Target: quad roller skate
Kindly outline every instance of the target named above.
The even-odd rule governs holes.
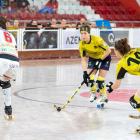
[[[101,108],[102,107],[103,108],[104,107],[104,103],[108,103],[107,95],[104,95],[100,94],[99,99],[97,101],[97,108]]]
[[[14,117],[12,114],[12,107],[10,106],[5,106],[5,116],[4,116],[6,120],[10,120],[15,118]]]
[[[90,91],[89,98],[90,102],[95,102],[93,101],[97,99],[96,94],[96,90],[94,91]]]
[[[140,134],[140,125],[138,125],[137,129],[134,131],[139,134]]]

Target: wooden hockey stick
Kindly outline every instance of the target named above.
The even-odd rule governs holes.
[[[75,93],[70,97],[66,104],[62,107],[57,107],[55,104],[54,107],[55,108],[57,109],[57,111],[61,111],[63,109],[67,107],[68,103],[70,103],[70,102],[74,97],[77,93],[84,83],[84,81],[83,81],[80,86],[76,89]],[[92,70],[89,74],[89,77],[91,75],[94,70],[93,68]]]

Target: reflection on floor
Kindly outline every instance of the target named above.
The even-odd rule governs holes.
[[[125,79],[123,80],[120,88],[111,94],[108,93],[108,97],[109,101],[103,109],[98,109],[96,102],[90,103],[88,97],[89,93],[89,89],[84,84],[77,94],[66,108],[60,112],[57,112],[53,106],[55,104],[60,107],[64,105],[66,102],[73,94],[82,81],[82,68],[80,63],[80,59],[56,59],[54,60],[43,60],[25,61],[21,61],[19,70],[17,74],[16,81],[11,81],[12,85],[12,103],[14,119],[13,121],[8,121],[4,119],[4,110],[2,91],[1,92],[0,100],[1,104],[0,109],[0,140],[135,140],[140,139],[140,135],[135,133],[135,129],[138,124],[140,124],[140,120],[135,120],[128,117],[130,115],[139,115],[138,111],[132,108],[128,101],[129,99],[140,87],[138,83],[140,83],[140,78],[137,76],[133,76],[126,73]],[[110,81],[115,81],[116,67],[118,60],[119,59],[113,58],[110,69],[106,77],[106,84]]]

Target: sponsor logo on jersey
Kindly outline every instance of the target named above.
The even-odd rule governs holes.
[[[91,62],[89,62],[89,66],[91,66]]]
[[[3,68],[7,68],[8,67],[8,63],[7,62],[3,62],[2,65]]]
[[[105,41],[103,44],[106,48],[108,45]]]

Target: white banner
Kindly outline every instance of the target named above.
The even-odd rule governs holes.
[[[63,30],[62,33],[62,49],[79,49],[79,43],[81,39],[80,34],[79,28],[78,30]],[[96,35],[96,30],[95,29],[91,29],[91,35]]]
[[[140,29],[133,29],[133,47],[135,48],[140,47]]]

